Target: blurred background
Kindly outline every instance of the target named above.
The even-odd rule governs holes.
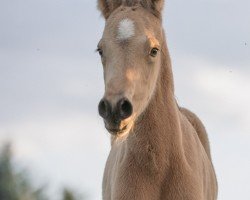
[[[99,57],[95,52],[96,46],[102,34],[104,22],[96,8],[96,0],[0,0],[0,151],[0,200],[40,200],[44,199],[63,200],[79,199],[100,200],[102,176],[107,156],[110,148],[109,137],[97,112],[97,105],[103,94],[103,85],[102,68]],[[166,32],[172,61],[175,80],[176,97],[180,105],[187,107],[196,113],[203,120],[209,135],[213,158],[219,184],[219,200],[250,200],[250,174],[250,21],[250,0],[244,0],[167,0],[165,7],[163,21]]]

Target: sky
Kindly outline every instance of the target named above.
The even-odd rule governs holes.
[[[69,186],[87,195],[89,200],[101,200],[101,182],[106,159],[110,148],[109,135],[105,130],[102,121],[97,112],[97,105],[104,91],[101,61],[95,51],[97,43],[101,37],[105,22],[96,8],[96,1],[90,0],[25,0],[0,0],[0,144],[8,140],[12,141],[15,161],[22,168],[27,168],[34,180],[38,184],[48,183],[51,194],[56,195],[60,187]],[[213,160],[219,184],[219,200],[249,200],[250,174],[250,68],[250,0],[191,0],[187,1],[175,0],[168,0],[165,5],[163,23],[166,32],[169,50],[171,55],[175,82],[176,98],[181,106],[185,106],[196,113],[200,117],[207,129],[211,145]]]

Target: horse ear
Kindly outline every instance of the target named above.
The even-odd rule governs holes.
[[[113,11],[117,8],[122,4],[122,0],[98,0],[98,8],[101,12],[105,19],[107,19]]]
[[[161,17],[161,15],[164,5],[164,0],[141,0],[141,3],[143,7],[151,11],[155,16],[160,17]]]
[[[98,8],[101,12],[105,19],[107,19],[114,10],[123,4],[124,5],[130,6],[135,5],[138,3],[139,3],[146,9],[147,9],[155,15],[155,16],[160,17],[161,17],[161,13],[164,5],[164,0],[98,0]]]

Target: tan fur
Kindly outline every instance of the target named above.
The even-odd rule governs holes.
[[[187,109],[185,108],[180,108],[181,113],[184,114],[195,129],[202,144],[209,158],[211,159],[210,151],[210,147],[208,137],[204,126],[198,117],[193,113]]]
[[[105,92],[104,97],[114,104],[122,97],[129,99],[133,106],[133,115],[121,123],[121,127],[127,127],[127,132],[121,135],[112,136],[112,145],[105,169],[103,180],[103,200],[217,200],[217,185],[216,178],[211,160],[209,145],[205,129],[198,117],[186,109],[179,108],[174,97],[174,86],[170,59],[163,30],[161,24],[161,17],[154,12],[161,13],[163,1],[146,0],[131,5],[131,1],[117,1],[107,0],[99,2],[99,7],[107,20],[102,39],[98,46],[103,50],[102,60],[104,68]],[[120,42],[115,39],[119,22],[124,18],[128,18],[134,21],[136,27],[135,36],[127,41]],[[153,47],[157,47],[161,50],[155,59],[147,55]]]

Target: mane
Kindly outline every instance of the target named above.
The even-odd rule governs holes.
[[[162,85],[164,85],[164,88],[162,88],[163,92],[167,92],[163,89],[169,88],[173,96],[174,94],[174,80],[173,76],[171,60],[169,52],[167,45],[166,37],[163,29],[163,34],[164,38],[162,44],[162,52],[161,69],[160,74]]]

